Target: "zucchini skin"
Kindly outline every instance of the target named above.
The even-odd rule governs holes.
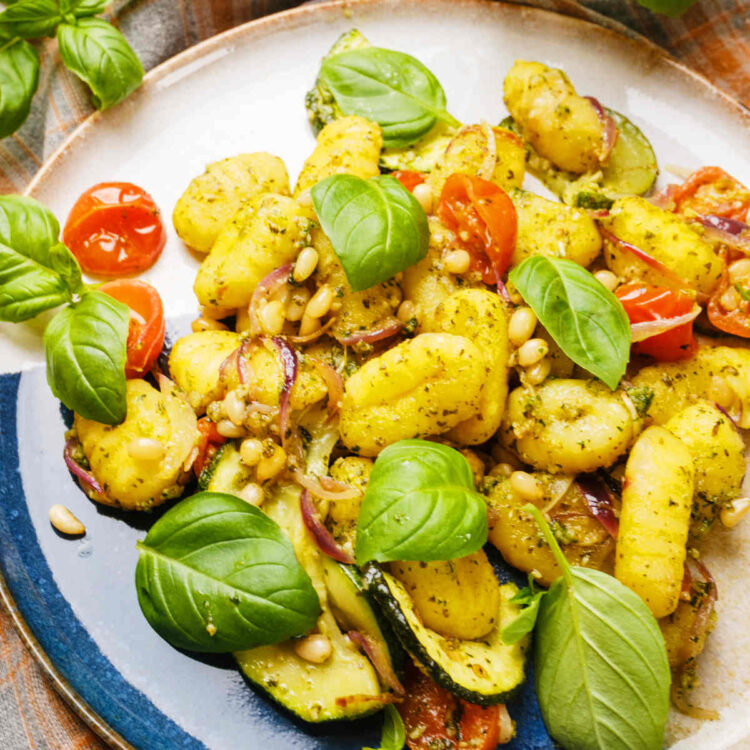
[[[393,629],[406,650],[430,676],[434,681],[460,698],[482,706],[487,706],[505,703],[517,694],[524,680],[520,681],[516,686],[509,690],[489,695],[482,694],[469,689],[452,679],[432,658],[409,626],[399,603],[392,594],[384,577],[383,572],[376,563],[368,563],[363,569],[363,578],[368,591],[388,618]],[[528,653],[527,648],[523,657]]]

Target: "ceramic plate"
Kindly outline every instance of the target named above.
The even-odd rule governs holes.
[[[516,58],[536,59],[566,70],[579,90],[626,114],[650,137],[661,163],[693,168],[706,164],[723,164],[746,183],[750,182],[750,117],[703,80],[665,58],[656,48],[578,20],[528,8],[473,0],[367,0],[303,8],[248,24],[191,49],[152,72],[141,90],[124,104],[85,123],[39,174],[30,191],[64,220],[77,195],[101,180],[128,180],[147,188],[168,218],[179,194],[206,163],[238,152],[266,150],[284,157],[293,178],[314,144],[303,106],[304,93],[314,80],[320,58],[340,33],[356,25],[376,44],[410,52],[426,63],[443,83],[451,112],[463,121],[499,121],[505,114],[501,99],[501,80]],[[137,556],[135,544],[154,517],[117,514],[92,504],[74,485],[62,462],[64,415],[46,387],[41,354],[42,320],[0,329],[0,410],[0,567],[5,583],[0,590],[39,659],[86,719],[118,747],[236,750],[240,748],[355,750],[366,744],[377,746],[378,720],[314,728],[300,725],[251,689],[229,658],[196,658],[173,649],[152,631],[138,609],[133,578]],[[704,724],[678,716],[671,720],[668,741],[677,748],[728,748],[750,735],[747,691],[750,678],[750,635],[743,574],[750,566],[748,531],[717,533],[707,559],[720,585],[719,623],[700,665],[704,683],[697,701],[721,709],[722,721]],[[198,261],[172,234],[162,258],[144,277],[160,289],[174,332],[197,311],[191,288]],[[550,748],[530,687],[509,709],[520,727],[512,748]],[[81,541],[64,540],[48,525],[47,510],[54,501],[68,505],[88,528]]]

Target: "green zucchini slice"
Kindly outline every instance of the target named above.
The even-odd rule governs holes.
[[[234,442],[228,442],[220,447],[212,459],[200,474],[198,483],[201,490],[238,495],[244,487],[253,480],[253,474],[251,469],[247,467],[241,462],[239,449]]]
[[[524,681],[525,654],[528,647],[528,636],[512,646],[502,641],[501,630],[518,615],[521,607],[509,601],[519,589],[511,583],[501,585],[501,601],[495,629],[486,637],[480,640],[462,640],[446,638],[424,626],[405,587],[395,578],[371,562],[365,569],[364,578],[369,591],[380,605],[405,648],[436,682],[465,700],[485,706],[507,702]]]

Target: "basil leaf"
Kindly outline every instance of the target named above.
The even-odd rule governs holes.
[[[486,504],[482,496],[475,491],[472,473],[467,461],[457,450],[441,444],[415,439],[400,441],[385,448],[376,459],[362,503],[357,528],[355,555],[358,564],[403,560],[426,561],[454,559],[468,555],[480,549],[487,540],[488,528]]]
[[[108,22],[97,18],[83,18],[74,25],[63,23],[58,28],[57,35],[61,57],[68,68],[90,86],[93,93],[96,106],[103,110],[121,101],[140,85],[144,73],[142,65],[123,35]]]
[[[600,379],[614,390],[625,371],[629,357],[631,338],[631,330],[627,315],[620,301],[584,268],[571,260],[532,255],[510,272],[509,279],[536,314],[541,323],[568,357]]]
[[[41,203],[31,198],[18,195],[0,195],[0,242],[27,256],[41,258],[53,244],[57,244],[60,231],[59,224],[53,213]]]
[[[648,9],[655,12],[672,17],[676,17],[681,15],[694,4],[698,0],[638,0],[639,4]]]
[[[11,36],[17,36],[26,39],[53,36],[55,29],[62,18],[59,7],[54,0],[20,0],[0,13],[0,30]]]
[[[542,589],[536,590],[532,579],[529,586],[519,591],[510,601],[524,605],[524,608],[515,619],[502,630],[502,638],[505,643],[511,645],[517,642],[533,630],[537,620],[540,604],[547,591]]]
[[[536,689],[543,718],[552,737],[564,747],[587,750],[662,750],[669,706],[670,672],[664,640],[656,620],[640,597],[611,576],[597,570],[570,566],[538,508],[527,504],[524,509],[535,517],[562,570],[562,576],[553,583],[540,605],[535,637],[535,665]]]
[[[406,742],[406,736],[404,723],[397,709],[391,703],[385,706],[384,717],[384,722],[382,732],[380,748],[376,749],[363,747],[362,750],[402,750]]]
[[[77,18],[95,15],[103,12],[113,0],[61,0],[60,5],[61,13],[66,14],[72,13]]]
[[[383,142],[385,148],[403,148],[414,144],[440,120],[456,127],[461,124],[445,110],[446,102],[445,94],[437,78],[417,59],[408,54],[376,47],[367,47],[340,53],[323,60],[318,82],[330,90],[344,115],[359,115],[380,124],[383,132]]]
[[[314,207],[321,224],[344,268],[351,288],[355,291],[361,291],[388,279],[419,261],[426,255],[429,241],[429,228],[424,211],[412,194],[395,178],[388,176],[375,177],[368,180],[350,175],[334,175],[316,184],[311,191]]]
[[[276,523],[257,508],[232,495],[220,493],[201,492],[177,504],[153,525],[143,542],[138,543],[140,556],[136,571],[136,584],[139,603],[148,622],[163,638],[177,647],[197,651],[218,653],[249,649],[260,645],[273,644],[307,632],[314,627],[321,610],[318,597],[307,574],[297,561],[291,542]]]
[[[44,334],[44,343],[47,367],[47,381],[53,393],[63,404],[83,417],[110,425],[120,424],[126,417],[126,383],[124,371],[126,359],[126,345],[130,313],[128,307],[106,294],[94,291],[85,293],[80,301],[64,309],[51,320]]]
[[[18,39],[7,42],[0,41],[0,138],[4,138],[17,130],[28,117],[33,96],[38,86],[40,64],[37,50],[26,41]],[[0,39],[3,31],[0,27]]]

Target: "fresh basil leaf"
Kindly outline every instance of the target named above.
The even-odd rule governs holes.
[[[321,224],[344,268],[350,285],[354,291],[361,291],[388,279],[419,261],[426,255],[429,241],[429,228],[424,211],[414,196],[394,177],[382,176],[367,180],[350,175],[334,175],[316,184],[311,191],[314,207]]]
[[[524,608],[515,619],[505,626],[502,632],[502,638],[505,643],[511,645],[517,642],[533,630],[536,624],[540,605],[542,598],[548,593],[544,590],[539,590],[533,593],[529,588],[523,589],[511,599],[512,602],[525,604]],[[523,595],[519,598],[519,594]]]
[[[486,504],[482,496],[475,491],[472,472],[466,459],[456,449],[437,443],[416,439],[400,441],[385,448],[376,459],[362,503],[357,528],[355,555],[358,564],[402,560],[425,561],[456,559],[476,552],[487,541],[488,525]]]
[[[537,507],[529,504],[523,508],[535,517],[562,570],[562,576],[553,583],[540,605],[535,634],[535,665],[536,689],[543,718],[552,737],[564,747],[581,750],[662,750],[669,706],[670,672],[664,640],[656,620],[640,597],[611,576],[599,571],[570,565],[561,551],[546,521]]]
[[[106,294],[93,291],[84,293],[80,301],[61,311],[49,323],[44,335],[44,343],[47,367],[47,381],[53,393],[63,404],[83,417],[110,425],[120,424],[126,417],[126,383],[124,371],[126,359],[126,345],[130,314],[128,307]]]
[[[57,244],[60,231],[59,223],[53,213],[41,203],[29,197],[17,195],[0,195],[0,243],[7,245],[22,254],[41,260],[51,246]]]
[[[136,584],[139,603],[148,622],[163,638],[178,648],[216,653],[243,650],[279,642],[305,633],[313,628],[321,611],[318,597],[309,577],[297,560],[291,542],[276,523],[257,508],[232,495],[220,493],[201,492],[177,504],[154,524],[143,542],[138,543],[140,556],[136,571]]]
[[[437,78],[417,59],[408,54],[376,47],[366,47],[339,53],[324,60],[319,75],[319,83],[331,92],[344,115],[358,115],[381,124],[384,148],[403,148],[414,144],[440,120],[457,127],[461,124],[447,112],[445,94]]]
[[[61,57],[68,68],[90,86],[93,93],[96,106],[103,110],[121,101],[140,85],[144,72],[141,63],[123,35],[109,23],[99,18],[82,18],[75,25],[64,23],[58,27],[57,35]]]
[[[77,18],[95,15],[103,12],[113,0],[60,0],[60,5],[61,13],[66,14],[72,14]]]
[[[40,64],[37,50],[26,41],[16,39],[0,43],[0,138],[4,138],[17,130],[28,117],[33,96],[38,86]],[[3,31],[0,27],[0,38]]]
[[[385,706],[384,715],[384,720],[381,739],[381,743],[378,749],[363,747],[362,750],[402,750],[406,742],[406,736],[404,723],[397,709],[391,703]]]
[[[55,28],[62,19],[59,7],[54,0],[20,0],[0,13],[0,29],[11,36],[16,36],[28,39],[54,35]]]
[[[50,248],[49,252],[51,267],[62,277],[69,289],[74,294],[82,294],[84,291],[80,265],[69,249],[62,243],[57,243]]]
[[[509,278],[548,332],[568,357],[600,379],[614,391],[625,371],[629,357],[631,338],[631,330],[627,315],[619,300],[584,268],[571,260],[539,256],[533,256],[526,259],[509,273]]]
[[[672,17],[676,17],[681,15],[694,4],[698,0],[638,0],[639,4],[648,9],[655,12]]]

